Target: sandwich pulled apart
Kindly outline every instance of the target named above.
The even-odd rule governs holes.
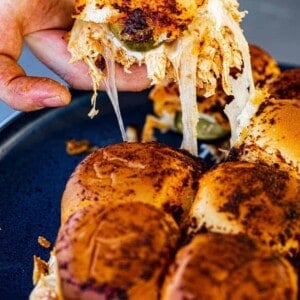
[[[238,2],[234,0],[187,0],[125,1],[77,0],[75,7],[75,22],[70,34],[68,47],[72,56],[71,62],[83,60],[89,67],[95,93],[92,99],[93,108],[90,113],[91,117],[97,113],[96,104],[96,92],[99,87],[100,83],[104,83],[108,94],[114,105],[124,140],[126,136],[119,109],[114,74],[115,62],[123,65],[125,70],[130,72],[130,67],[134,64],[145,64],[147,68],[147,73],[153,84],[157,84],[168,81],[178,83],[182,114],[182,124],[183,138],[182,147],[193,154],[197,154],[197,125],[198,121],[197,98],[197,89],[205,98],[215,94],[219,82],[223,91],[237,100],[234,105],[234,119],[254,93],[254,86],[251,71],[249,48],[239,24],[246,13],[238,11]]]
[[[124,142],[99,148],[89,155],[75,168],[68,181],[61,202],[61,225],[48,263],[35,257],[34,288],[30,296],[30,300],[85,299],[177,300],[190,299],[259,299],[294,300],[299,298],[300,216],[300,147],[299,69],[281,72],[276,63],[266,56],[256,47],[251,47],[253,56],[251,66],[248,46],[239,27],[243,14],[237,11],[238,2],[221,0],[195,1],[78,1],[74,15],[76,19],[68,44],[74,61],[83,60],[89,65],[96,92],[100,81],[104,81],[112,101],[117,100],[116,88],[114,82],[114,64],[120,62],[129,73],[131,64],[146,64],[149,78],[158,85],[164,82],[176,90],[173,94],[182,112],[183,149],[177,149],[155,142],[134,143]],[[231,131],[231,145],[226,160],[208,169],[203,160],[195,155],[197,135],[195,130],[199,117],[196,95],[206,98],[213,97],[219,92],[231,98],[224,105]],[[256,53],[262,56],[255,63]]]

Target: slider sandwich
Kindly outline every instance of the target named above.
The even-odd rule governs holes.
[[[199,188],[189,214],[188,231],[192,234],[206,230],[226,234],[244,234],[251,239],[268,247],[274,252],[290,257],[297,257],[300,253],[300,242],[299,238],[300,230],[300,179],[285,170],[281,170],[275,165],[270,166],[259,163],[254,163],[243,161],[228,162],[220,163],[203,175],[199,181]]]
[[[220,234],[214,233],[208,233],[195,236],[190,243],[179,249],[176,255],[174,263],[170,266],[162,288],[161,300],[206,299],[215,299],[219,300],[238,299],[257,299],[296,300],[298,290],[297,275],[294,269],[287,259],[274,253],[243,235]]]
[[[134,64],[145,64],[147,68],[147,73],[153,84],[158,84],[167,80],[178,84],[181,105],[183,138],[182,147],[193,154],[197,154],[197,125],[198,121],[197,98],[197,90],[201,90],[202,96],[207,97],[215,94],[219,83],[225,93],[239,101],[233,105],[236,115],[254,94],[254,86],[251,71],[249,49],[240,26],[244,13],[238,11],[238,2],[234,0],[187,0],[167,1],[163,0],[147,1],[133,0],[129,1],[115,0],[108,1],[94,0],[76,0],[74,16],[75,22],[70,34],[68,46],[71,56],[71,62],[84,60],[89,67],[94,87],[93,107],[90,113],[91,117],[97,113],[95,105],[97,89],[102,81],[117,113],[124,140],[126,137],[118,106],[117,92],[114,80],[114,70],[115,62],[123,65],[125,70],[130,72],[130,67]]]
[[[51,266],[49,273],[41,276],[30,296],[30,300],[82,299],[92,300],[97,299],[158,299],[161,276],[165,271],[176,249],[180,235],[179,227],[170,215],[152,205],[140,202],[128,202],[122,203],[112,202],[109,206],[102,203],[88,206],[77,210],[60,228],[50,262]]]
[[[192,204],[197,189],[198,179],[205,170],[205,165],[201,159],[191,155],[186,151],[172,148],[163,144],[154,142],[146,143],[126,143],[114,144],[100,148],[89,155],[77,166],[67,183],[61,202],[62,213],[61,214],[63,224],[73,212],[82,207],[99,203],[104,203],[108,205],[112,202],[130,202],[139,201],[151,204],[164,210],[174,216],[179,223],[187,214]]]
[[[296,176],[300,177],[300,104],[299,99],[278,99],[271,97],[262,100],[255,114],[250,119],[246,125],[240,129],[240,135],[236,142],[233,144],[229,154],[228,160],[242,160],[264,164],[272,165],[277,164],[278,168],[286,170]],[[276,88],[276,85],[271,85],[272,89]],[[291,90],[287,90],[286,93],[294,92]]]
[[[75,212],[61,228],[58,234],[55,253],[57,258],[58,276],[59,285],[64,299],[158,299],[161,277],[171,260],[177,246],[180,235],[179,227],[170,215],[152,205],[139,202],[128,202],[120,204],[112,203],[110,205],[90,206]]]
[[[186,218],[197,190],[198,179],[204,171],[203,161],[184,150],[178,150],[159,143],[128,143],[124,142],[100,148],[87,156],[77,167],[71,175],[62,197],[61,208],[61,226],[49,263],[38,264],[35,257],[35,287],[31,294],[30,300],[51,299],[158,299],[159,292],[162,278],[179,244],[182,220]]]

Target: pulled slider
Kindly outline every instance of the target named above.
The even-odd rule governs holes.
[[[164,1],[160,0],[146,2],[137,0],[126,1],[118,0],[105,1],[99,0],[76,0],[74,16],[75,22],[70,34],[68,48],[71,54],[71,62],[83,60],[89,67],[94,87],[94,95],[92,99],[93,108],[89,115],[94,116],[97,112],[95,105],[97,90],[103,82],[118,116],[120,126],[122,131],[122,122],[119,109],[114,74],[115,63],[123,64],[125,71],[130,72],[130,67],[134,64],[146,64],[149,79],[155,84],[161,83],[165,80],[176,82],[179,88],[182,111],[182,124],[183,138],[182,147],[195,155],[197,154],[197,134],[196,129],[198,118],[196,95],[196,90],[201,89],[204,97],[212,96],[216,91],[219,81],[226,94],[238,98],[238,107],[243,106],[255,92],[251,72],[249,49],[240,26],[241,21],[245,14],[238,11],[238,2],[234,0],[205,0],[201,1],[191,0]]]

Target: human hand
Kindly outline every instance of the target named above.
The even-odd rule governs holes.
[[[83,63],[69,64],[70,55],[67,49],[67,44],[63,37],[67,31],[71,28],[73,21],[71,17],[74,4],[74,0],[1,0],[0,7],[0,33],[1,37],[0,46],[0,99],[4,100],[8,105],[17,110],[27,111],[36,110],[45,107],[63,106],[69,103],[71,99],[70,93],[67,87],[49,78],[33,77],[26,76],[25,71],[19,66],[17,62],[21,54],[24,40],[33,54],[74,88],[88,90],[92,89],[92,83],[89,75],[87,66]],[[118,89],[136,91],[141,90],[149,86],[149,81],[146,76],[146,71],[144,67],[134,66],[130,74],[124,72],[122,66],[117,66],[116,73],[116,80]]]

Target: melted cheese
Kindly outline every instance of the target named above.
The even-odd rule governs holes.
[[[125,129],[121,115],[119,103],[118,94],[115,79],[115,62],[113,58],[112,57],[111,52],[109,48],[106,48],[104,54],[108,74],[107,75],[103,80],[107,94],[108,95],[114,109],[118,122],[120,128],[123,141],[127,141],[127,137]]]
[[[190,36],[185,36],[176,46],[170,49],[167,53],[169,59],[173,65],[178,83],[180,96],[182,114],[183,134],[183,139],[181,147],[196,155],[198,154],[197,143],[197,131],[196,131],[199,115],[197,107],[196,80],[198,56],[195,50],[194,38]]]
[[[93,94],[91,100],[92,107],[88,115],[92,118],[100,112],[96,108],[96,102],[98,94],[97,92],[102,82],[114,109],[118,121],[123,141],[127,140],[126,132],[120,110],[119,103],[118,94],[115,79],[115,63],[110,47],[100,47],[95,40],[90,38],[90,27],[85,25],[87,23],[80,20],[77,20],[74,25],[72,31],[74,33],[70,36],[69,47],[72,57],[70,62],[76,62],[79,56],[89,66],[89,70],[93,85]],[[99,53],[104,57],[107,68],[107,75],[104,74],[96,65],[95,61],[97,60]]]
[[[234,143],[240,133],[240,126],[246,123],[240,116],[244,116],[243,112],[246,106],[251,115],[255,109],[250,100],[254,94],[254,88],[250,60],[249,48],[239,24],[245,13],[238,12],[238,2],[234,0],[208,0],[205,5],[199,5],[195,17],[185,32],[172,43],[163,43],[159,47],[146,52],[129,51],[110,31],[105,20],[115,13],[113,10],[94,8],[98,13],[92,12],[95,1],[90,0],[83,11],[78,15],[71,33],[69,48],[72,55],[72,61],[83,60],[89,65],[94,87],[94,95],[92,99],[93,108],[90,114],[92,116],[97,112],[95,105],[96,91],[99,87],[99,82],[103,82],[114,107],[124,140],[126,136],[118,104],[118,99],[114,79],[114,60],[124,65],[124,68],[127,72],[133,63],[147,65],[148,76],[154,84],[160,83],[167,78],[176,81],[179,85],[183,125],[183,137],[182,146],[193,154],[197,155],[197,142],[196,127],[198,119],[196,88],[203,90],[206,97],[214,94],[217,86],[217,81],[221,78],[223,88],[226,93],[234,96],[234,100],[224,109],[230,120],[232,132],[231,142]],[[96,66],[97,54],[105,57],[108,74],[107,78]],[[240,71],[234,79],[230,74],[232,68]]]

